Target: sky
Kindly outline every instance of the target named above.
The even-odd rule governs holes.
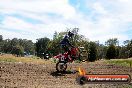
[[[34,43],[38,38],[47,37],[52,38],[55,31],[59,32],[67,30],[67,28],[79,28],[79,34],[83,35],[91,41],[97,41],[99,40],[102,44],[106,41],[111,38],[118,38],[121,42],[125,40],[129,40],[132,39],[132,0],[1,0],[0,3],[0,35],[3,35],[3,38],[6,39],[8,38],[11,39],[15,37],[20,38],[32,40]]]

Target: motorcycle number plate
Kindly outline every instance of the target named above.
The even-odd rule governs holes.
[[[61,61],[64,61],[65,59],[65,57],[63,55],[61,58]]]

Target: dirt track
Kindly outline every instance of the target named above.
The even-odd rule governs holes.
[[[132,88],[132,85],[130,84],[86,84],[82,86],[78,85],[75,80],[78,73],[73,73],[69,71],[70,70],[76,70],[79,68],[77,67],[82,67],[86,70],[88,74],[130,74],[132,78],[132,68],[125,67],[119,66],[115,66],[108,64],[105,63],[101,61],[97,61],[99,62],[87,63],[80,63],[82,64],[76,63],[68,64],[68,68],[68,72],[64,74],[60,74],[56,73],[55,66],[55,64],[54,63],[50,64],[34,64],[28,63],[30,64],[22,63],[8,63],[0,62],[0,88]]]

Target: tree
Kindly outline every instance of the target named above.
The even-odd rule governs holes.
[[[120,46],[116,47],[116,58],[119,58],[119,51],[120,47],[118,47]]]
[[[127,47],[128,57],[132,57],[132,40],[130,40],[127,45]]]
[[[125,44],[121,46],[119,52],[119,58],[127,58],[132,57],[132,40],[125,40],[124,43]]]
[[[53,36],[53,37],[52,41],[51,39],[48,45],[48,50],[51,56],[58,55],[56,54],[62,53],[62,50],[59,44],[63,37],[63,35],[67,34],[64,32],[59,32],[61,33],[55,32]]]
[[[130,47],[129,46],[130,40],[126,40],[122,43],[124,43],[124,45],[118,47],[119,51],[119,58],[128,58],[129,56],[129,49]]]
[[[97,50],[96,43],[94,42],[90,42],[89,51],[89,53],[88,57],[89,61],[95,61],[97,58]]]
[[[119,44],[119,42],[117,38],[111,38],[113,39],[108,39],[105,43],[105,45],[110,46],[108,45],[113,45],[118,46]]]
[[[37,56],[42,57],[44,57],[44,54],[47,53],[48,47],[48,43],[49,45],[50,39],[46,37],[44,38],[37,39],[36,46],[36,50]]]
[[[31,40],[27,40],[23,42],[25,42],[25,43],[23,47],[24,47],[24,51],[28,54],[29,54],[33,55],[35,51],[34,48],[34,44]]]
[[[17,45],[13,47],[11,53],[11,54],[19,56],[24,56],[24,48],[22,46],[18,45]]]
[[[115,59],[116,57],[116,47],[114,45],[110,45],[108,48],[106,55],[106,58],[109,59]]]
[[[57,39],[58,35],[58,34],[55,30],[55,33],[53,35],[53,40],[56,39]]]
[[[123,42],[126,47],[130,42],[130,40],[126,40]]]
[[[3,45],[3,38],[1,34],[0,36],[0,53],[1,53]]]
[[[0,34],[0,42],[2,42],[3,38],[2,34],[1,36]]]
[[[104,59],[106,55],[107,49],[107,47],[102,44],[96,44],[97,48],[97,58],[100,59]]]
[[[31,53],[29,54],[34,54],[34,43],[30,40],[25,39],[21,39],[13,38],[14,39],[9,40],[11,39],[6,39],[1,41],[0,44],[0,51],[4,52],[2,53],[16,54],[18,55],[16,56],[20,55],[18,56],[23,56],[23,53],[26,52]]]
[[[11,40],[9,39],[7,39],[3,41],[2,51],[5,53],[10,53],[11,49],[10,44],[11,46]]]
[[[35,47],[33,42],[31,41],[33,40],[22,39],[18,39],[19,45],[22,46],[23,46],[24,50],[24,52],[28,55],[34,55],[35,51]]]

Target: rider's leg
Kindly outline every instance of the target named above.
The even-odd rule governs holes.
[[[69,51],[68,50],[66,46],[66,45],[61,46],[63,47],[64,51],[65,52]]]
[[[68,57],[71,61],[72,60],[71,55],[71,50],[69,48],[68,53]]]

